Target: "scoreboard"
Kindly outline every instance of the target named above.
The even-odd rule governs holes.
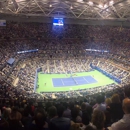
[[[6,26],[6,20],[0,20],[0,26]]]
[[[53,25],[56,26],[63,26],[64,25],[64,21],[63,18],[54,18],[53,21]]]

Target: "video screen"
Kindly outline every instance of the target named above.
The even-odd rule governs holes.
[[[0,20],[0,26],[6,26],[6,20]]]
[[[63,26],[64,24],[63,18],[54,18],[53,21],[53,25],[56,26]]]

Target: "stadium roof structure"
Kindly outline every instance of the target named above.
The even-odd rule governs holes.
[[[130,0],[0,0],[0,13],[3,14],[21,15],[28,16],[36,16],[55,17],[73,18],[80,19],[111,19],[129,20],[130,18]]]

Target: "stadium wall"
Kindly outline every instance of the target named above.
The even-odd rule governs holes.
[[[91,62],[90,66],[92,69],[96,69],[97,70],[103,74],[110,78],[116,82],[120,84],[121,82],[122,81],[118,78],[112,75],[107,72],[96,66],[94,66]]]
[[[38,73],[42,71],[42,68],[37,68],[36,71],[34,83],[34,92],[35,92],[38,86],[37,87],[38,77]]]
[[[36,91],[37,85],[37,81],[38,73],[36,68],[36,71],[34,83],[34,93]]]

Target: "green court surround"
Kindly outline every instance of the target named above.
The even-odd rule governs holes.
[[[116,83],[113,80],[107,77],[98,71],[97,70],[93,70],[95,71],[85,72],[76,73],[77,76],[92,76],[95,80],[99,81],[96,83],[83,85],[64,87],[54,87],[52,82],[52,78],[66,78],[66,75],[64,74],[42,74],[40,71],[38,74],[38,83],[37,83],[39,86],[40,87],[35,90],[39,93],[42,92],[52,92],[65,91],[76,90],[81,89],[92,88],[100,86],[104,86],[109,84]],[[70,76],[68,73],[68,77]]]

